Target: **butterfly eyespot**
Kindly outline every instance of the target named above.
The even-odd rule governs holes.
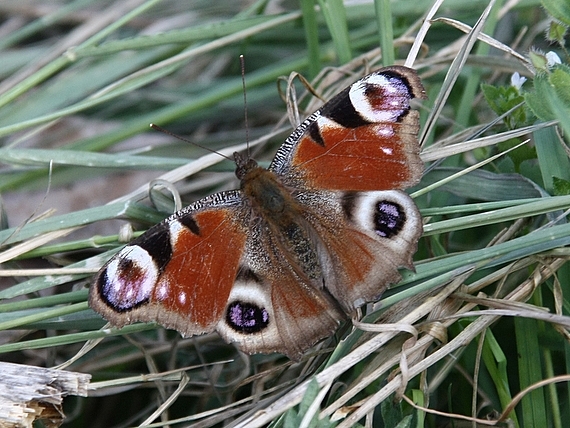
[[[401,231],[406,219],[405,213],[401,206],[391,201],[384,200],[377,203],[376,209],[374,215],[374,230],[380,237],[390,238],[396,235]]]
[[[412,90],[402,78],[400,75],[390,75],[390,73],[378,74],[374,73],[362,79],[361,85],[352,87],[350,93],[350,98],[352,102],[357,108],[358,112],[363,119],[371,123],[386,123],[399,122],[409,109],[409,101],[412,97]]]
[[[129,311],[143,304],[149,299],[158,277],[157,271],[153,259],[145,250],[138,246],[127,246],[102,271],[97,280],[97,285],[101,299],[109,306],[115,310],[121,312]]]
[[[269,323],[269,314],[267,310],[252,303],[240,302],[234,302],[229,305],[227,309],[226,319],[229,326],[230,326],[235,330],[244,333],[256,333],[266,328]]]

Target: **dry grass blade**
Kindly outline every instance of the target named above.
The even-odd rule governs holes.
[[[437,120],[441,115],[442,110],[457,79],[467,60],[468,55],[473,47],[495,3],[493,0],[488,5],[471,30],[468,34],[464,43],[462,43],[459,51],[452,62],[447,73],[441,89],[434,103],[431,111],[419,138],[421,147],[432,132]]]

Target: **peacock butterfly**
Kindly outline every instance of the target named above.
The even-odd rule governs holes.
[[[268,169],[260,168],[255,161],[239,153],[234,154],[241,189],[217,193],[195,202],[156,225],[126,246],[101,268],[90,291],[89,302],[92,308],[117,327],[139,321],[155,321],[186,336],[215,331],[247,353],[280,352],[294,359],[318,341],[332,334],[340,323],[366,302],[377,299],[389,285],[400,280],[399,267],[413,268],[412,258],[422,231],[422,220],[416,205],[403,189],[420,181],[423,169],[417,135],[419,128],[418,112],[410,108],[411,98],[425,98],[424,89],[416,72],[404,66],[390,66],[369,74],[342,91],[299,125],[280,147]]]

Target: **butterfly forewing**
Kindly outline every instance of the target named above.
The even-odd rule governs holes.
[[[293,181],[295,185],[332,190],[383,190],[408,188],[420,180],[423,168],[417,137],[419,127],[418,113],[410,108],[410,99],[425,97],[423,86],[414,71],[405,67],[393,66],[378,71],[363,78],[337,95],[299,126],[280,148],[270,168],[280,174]]]
[[[90,305],[114,325],[120,326],[137,321],[156,321],[169,328],[173,328],[185,335],[197,334],[212,331],[224,313],[227,301],[234,283],[247,238],[244,217],[244,211],[236,192],[223,192],[186,208],[150,229],[123,249],[101,269],[90,293]]]

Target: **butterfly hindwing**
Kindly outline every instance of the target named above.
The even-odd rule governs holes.
[[[336,192],[334,202],[342,208],[342,221],[337,222],[335,233],[323,231],[323,251],[331,253],[332,265],[332,276],[335,280],[328,282],[327,287],[329,291],[342,306],[346,314],[368,302],[378,299],[390,284],[397,283],[401,278],[398,268],[402,267],[413,269],[412,257],[417,248],[417,243],[422,233],[422,221],[419,211],[409,196],[401,191]],[[338,251],[339,247],[348,247],[352,251]],[[344,283],[337,279],[343,277]]]
[[[289,267],[282,263],[265,266],[257,275],[244,265],[229,298],[226,316],[220,320],[217,330],[226,341],[236,343],[240,349],[248,353],[264,353],[279,352],[297,360],[306,349],[321,339],[330,336],[346,316],[323,288],[316,288],[311,284],[296,276]]]

